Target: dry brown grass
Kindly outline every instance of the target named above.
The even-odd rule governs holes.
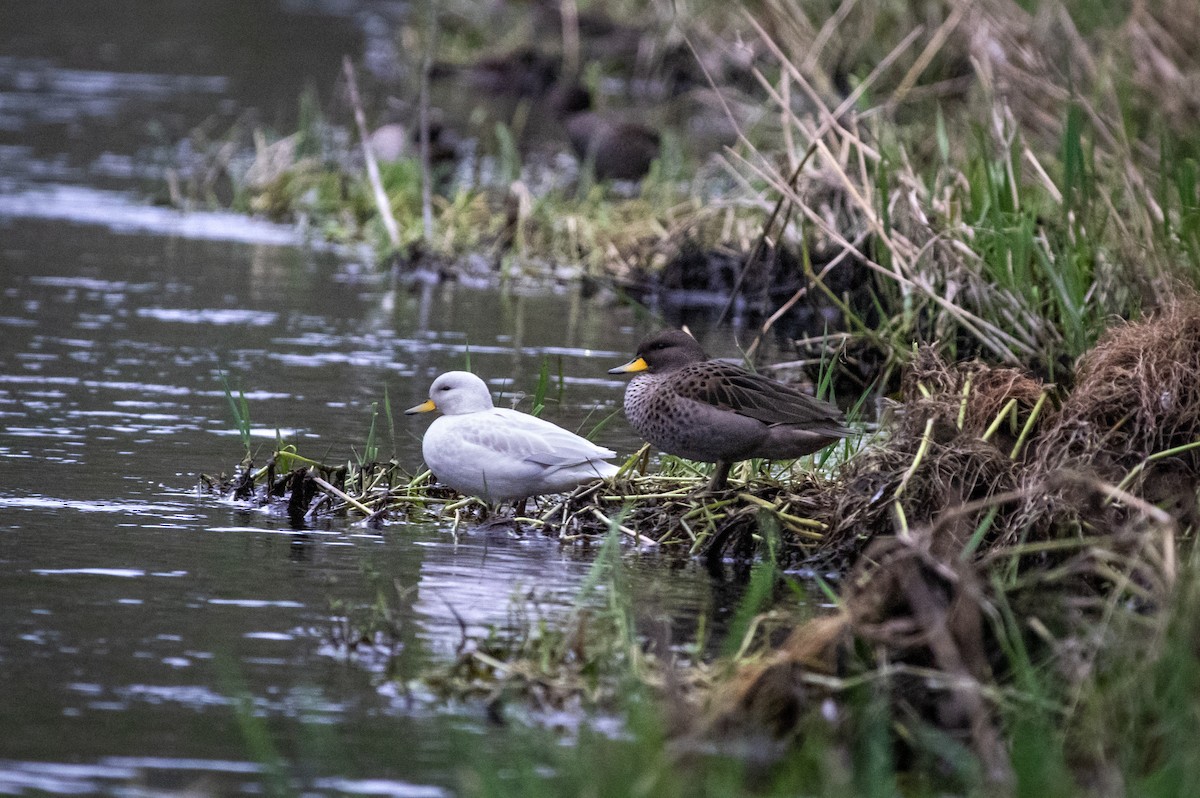
[[[838,519],[871,543],[847,547],[854,564],[843,587],[841,611],[800,628],[784,646],[741,671],[727,691],[716,693],[710,716],[713,730],[754,727],[793,735],[820,704],[867,677],[888,684],[893,719],[903,728],[927,723],[958,739],[978,756],[992,784],[1010,785],[1013,772],[1000,734],[999,705],[1028,660],[1014,654],[1013,637],[1024,647],[1068,697],[1062,721],[1070,722],[1071,699],[1086,687],[1121,618],[1129,618],[1149,650],[1159,644],[1175,580],[1178,536],[1197,530],[1200,470],[1200,305],[1191,294],[1142,322],[1116,326],[1079,364],[1076,384],[1057,412],[1034,417],[1044,387],[1014,371],[976,366],[947,368],[926,352],[907,380],[911,400],[886,441],[860,454],[843,469]],[[991,417],[1004,417],[1011,402],[1021,418],[1033,418],[1024,457],[1006,455],[979,436]],[[878,508],[905,483],[920,498],[889,514]],[[1176,451],[1162,471],[1153,457],[1170,447]],[[1160,502],[1164,483],[1176,491],[1173,502]],[[904,470],[905,461],[929,464]]]
[[[1078,363],[1075,388],[1063,405],[1060,425],[1048,433],[1040,454],[1047,459],[1047,469],[1066,460],[1093,460],[1102,454],[1114,461],[1113,465],[1127,470],[1154,453],[1191,444],[1200,439],[1200,300],[1188,293],[1141,321],[1125,323],[1110,329]]]

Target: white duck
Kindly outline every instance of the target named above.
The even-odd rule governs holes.
[[[589,481],[616,475],[618,466],[604,461],[616,454],[546,420],[514,410],[494,407],[490,391],[481,378],[466,371],[452,371],[439,375],[430,388],[430,400],[404,411],[410,414],[440,410],[444,415],[436,419],[425,432],[422,448],[425,463],[439,480],[460,492],[490,501],[521,500],[540,494],[563,492]]]

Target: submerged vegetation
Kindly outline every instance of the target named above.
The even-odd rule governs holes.
[[[314,112],[304,133],[263,146],[237,186],[243,206],[284,218],[306,217],[328,236],[369,239],[403,273],[434,265],[451,278],[480,256],[502,276],[584,276],[630,295],[677,288],[713,292],[763,335],[785,325],[801,357],[829,367],[834,385],[886,405],[877,435],[857,448],[839,443],[816,471],[742,463],[730,491],[703,497],[694,465],[668,458],[655,473],[643,449],[613,479],[546,502],[518,521],[527,532],[600,547],[593,583],[606,594],[555,625],[535,620],[520,634],[475,641],[425,683],[450,694],[624,710],[646,747],[583,735],[580,748],[622,752],[605,795],[684,793],[699,786],[726,794],[754,781],[764,794],[1010,794],[1189,795],[1200,785],[1200,761],[1187,743],[1200,733],[1195,535],[1200,524],[1200,298],[1200,11],[1184,0],[1108,5],[990,1],[977,3],[753,4],[749,10],[702,3],[647,25],[661,33],[660,69],[674,44],[694,52],[691,90],[713,81],[733,134],[719,154],[686,152],[666,135],[658,166],[625,193],[587,179],[538,181],[538,163],[521,164],[513,117],[495,128],[495,153],[428,193],[435,167],[411,151],[379,169],[382,204],[350,154],[317,156],[334,138]],[[259,469],[246,462],[223,491],[280,505],[299,518],[343,510],[377,523],[421,516],[471,523],[488,512],[379,457],[373,437],[355,463],[329,468],[283,446]],[[720,656],[660,645],[622,595],[617,539],[674,555],[754,563],[751,589]],[[817,585],[835,606],[800,623],[774,621],[794,604],[797,569],[840,576]],[[473,36],[469,23],[447,11],[440,41],[452,56]],[[467,786],[477,794],[511,794],[513,786],[476,773]],[[736,738],[760,758],[700,757]],[[557,778],[593,782],[597,773],[554,760]],[[528,791],[554,793],[545,777],[529,775]],[[247,409],[230,399],[242,427]]]

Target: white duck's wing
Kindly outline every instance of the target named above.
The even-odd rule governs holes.
[[[461,492],[496,500],[564,491],[584,482],[617,474],[619,467],[604,460],[614,454],[552,424],[515,411],[493,410],[443,416],[430,425],[423,440],[423,453],[427,464],[439,480]]]
[[[501,408],[491,411],[501,423],[496,426],[505,428],[515,450],[525,461],[548,467],[567,467],[615,457],[615,452],[595,444],[571,432],[548,421],[520,412]]]
[[[443,416],[432,423],[424,436],[422,447],[425,463],[440,481],[465,494],[480,496],[490,500],[499,500],[537,493],[545,467],[526,460],[521,452],[524,447],[520,436],[514,437],[511,431],[498,424],[485,412]]]

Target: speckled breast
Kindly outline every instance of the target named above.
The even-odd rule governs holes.
[[[664,452],[694,460],[712,462],[725,456],[726,443],[696,416],[703,407],[697,403],[683,399],[671,384],[664,385],[664,377],[655,375],[639,375],[632,380],[626,390],[624,408],[628,421],[641,437]]]

